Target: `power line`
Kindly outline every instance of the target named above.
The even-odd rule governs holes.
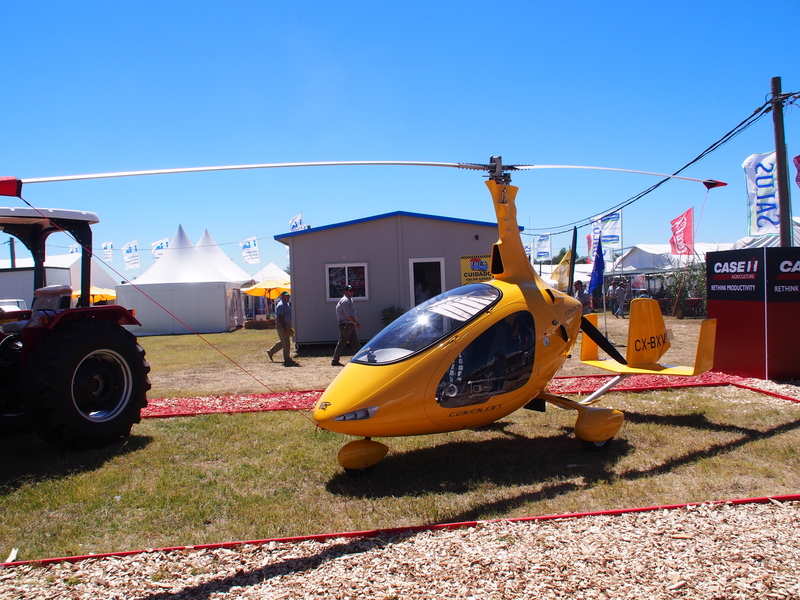
[[[698,162],[736,137],[771,111],[771,99],[767,99],[761,106],[722,137],[681,168],[671,175],[676,176],[692,165]],[[595,218],[597,214],[606,214],[620,210],[635,203],[671,179],[665,178],[634,196],[592,216],[556,226],[540,228],[532,228],[531,231],[546,232],[555,235],[569,233],[573,227],[582,228],[590,225]],[[800,93],[784,94],[788,104],[794,104],[800,97]]]

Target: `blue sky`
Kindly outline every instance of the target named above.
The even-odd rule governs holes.
[[[793,44],[800,20],[798,0],[675,2],[405,2],[401,3],[229,2],[23,2],[2,4],[3,143],[0,149],[0,174],[21,179],[74,174],[253,163],[360,160],[484,162],[500,154],[505,163],[590,165],[670,173],[684,166],[764,103],[773,76],[782,76],[783,92],[800,92],[800,73]],[[140,272],[125,270],[119,249],[134,238],[147,250],[151,242],[173,236],[180,224],[195,243],[206,229],[235,262],[252,273],[259,268],[241,260],[238,241],[258,236],[263,262],[286,268],[286,248],[272,237],[288,231],[290,218],[299,213],[314,227],[400,210],[494,222],[491,200],[479,172],[419,167],[326,167],[177,175],[27,185],[22,194],[33,206],[90,210],[100,215],[94,246],[112,240],[117,251],[113,266],[128,278]],[[669,242],[669,221],[694,205],[698,242],[731,242],[746,235],[745,192],[741,163],[749,154],[774,150],[772,121],[770,115],[682,174],[689,177],[721,179],[730,185],[706,194],[703,185],[674,180],[623,211],[624,245]],[[598,214],[659,181],[646,176],[586,171],[536,171],[513,173],[520,224],[530,231],[558,230],[567,223]],[[786,113],[786,138],[790,156],[800,154],[800,107]],[[65,253],[68,242],[53,235],[50,253]],[[557,249],[570,243],[566,233],[553,241]],[[143,269],[153,263],[148,251],[143,253]]]

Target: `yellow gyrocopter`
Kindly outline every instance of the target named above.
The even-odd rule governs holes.
[[[581,315],[580,301],[547,285],[535,272],[524,251],[517,222],[515,201],[518,188],[511,185],[509,172],[536,169],[587,169],[636,173],[701,182],[709,189],[726,183],[628,169],[558,165],[503,165],[500,156],[493,156],[488,164],[374,161],[276,163],[138,171],[25,179],[0,177],[0,195],[21,197],[22,184],[148,175],[230,170],[317,166],[437,166],[485,171],[498,222],[499,238],[492,248],[490,270],[493,280],[452,289],[411,309],[369,341],[333,380],[314,407],[313,418],[322,429],[362,438],[348,443],[338,453],[338,463],[348,472],[360,472],[373,466],[386,456],[387,446],[371,438],[433,434],[479,427],[493,422],[521,408],[543,410],[546,403],[577,412],[575,435],[588,450],[605,449],[625,421],[621,410],[592,406],[602,395],[626,377],[636,374],[695,376],[712,368],[716,320],[708,319],[702,323],[694,367],[667,366],[658,362],[670,346],[667,331],[656,300],[638,299],[631,301],[627,354],[624,358],[588,318]],[[547,392],[547,386],[568,357],[581,331],[585,336],[581,346],[581,361],[615,373],[615,378],[579,402]],[[599,360],[599,349],[603,349],[611,359]]]

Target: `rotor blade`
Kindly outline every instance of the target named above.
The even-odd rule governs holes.
[[[18,180],[19,184],[56,182],[166,174],[172,174],[255,169],[299,167],[338,166],[419,166],[456,168],[472,170],[490,171],[494,165],[471,163],[457,163],[414,161],[330,161],[324,162],[270,163],[182,168],[147,170],[46,177],[30,178]],[[642,171],[616,168],[569,165],[503,165],[503,171],[542,169],[576,169],[613,171],[658,176],[666,178],[673,178],[704,183],[708,189],[727,185],[726,183],[714,180],[703,180],[673,175]]]
[[[276,168],[326,166],[423,166],[460,168],[476,170],[485,170],[489,167],[484,165],[465,163],[419,162],[409,161],[337,161],[333,162],[272,163],[184,168],[133,171],[35,178],[21,179],[21,184],[85,180],[92,179],[153,175],[238,170]]]
[[[581,329],[595,344],[606,352],[611,358],[624,365],[628,364],[626,360],[611,343],[589,320],[582,316],[581,323]]]
[[[551,169],[569,169],[598,170],[613,171],[640,174],[698,182],[705,184],[709,187],[715,187],[726,186],[726,183],[714,180],[704,180],[674,175],[626,169],[603,167],[568,165],[515,165],[506,167],[507,169],[514,170]]]

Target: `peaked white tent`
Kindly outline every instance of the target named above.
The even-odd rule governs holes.
[[[268,265],[253,275],[253,280],[257,283],[270,279],[281,282],[290,280],[290,275],[273,263],[269,263]]]
[[[198,241],[195,247],[202,256],[207,260],[223,274],[231,280],[240,283],[245,287],[254,282],[254,278],[233,262],[217,244],[210,234],[207,228],[201,237]]]
[[[180,225],[169,246],[151,268],[130,284],[116,285],[117,303],[134,310],[142,326],[128,327],[137,335],[150,335],[184,333],[205,333],[231,331],[244,324],[244,315],[240,284],[216,268],[206,256],[195,248]]]

